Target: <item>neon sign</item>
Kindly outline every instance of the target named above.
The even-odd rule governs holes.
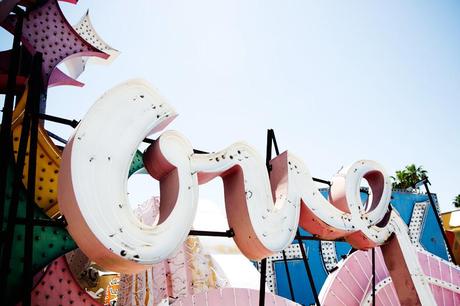
[[[132,158],[141,141],[151,133],[162,131],[177,115],[172,107],[143,81],[130,81],[114,88],[102,96],[89,111],[76,130],[64,151],[59,180],[59,200],[61,211],[66,217],[69,231],[81,249],[93,260],[110,270],[128,273],[142,271],[148,266],[168,258],[185,240],[191,228],[197,206],[199,186],[218,176],[223,178],[228,222],[235,232],[234,240],[243,254],[250,259],[261,259],[286,248],[293,241],[298,226],[321,238],[332,239],[343,237],[357,249],[367,249],[383,244],[394,233],[420,302],[429,304],[435,301],[428,284],[424,279],[419,261],[410,260],[418,255],[410,242],[406,225],[395,211],[389,209],[391,182],[382,167],[374,161],[362,160],[339,172],[332,180],[329,203],[318,191],[306,166],[300,159],[287,151],[270,161],[273,170],[269,176],[262,158],[250,145],[238,142],[219,152],[210,154],[195,154],[189,141],[177,131],[166,131],[144,152],[144,164],[149,174],[160,182],[160,217],[158,226],[150,226],[139,222],[131,211],[127,196],[127,175]],[[362,203],[359,192],[361,179],[366,179],[372,192],[367,205]]]

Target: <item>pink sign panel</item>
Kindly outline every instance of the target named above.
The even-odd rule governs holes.
[[[259,301],[259,291],[250,289],[236,288],[227,288],[223,289],[215,289],[198,294],[186,297],[177,301],[172,305],[177,306],[195,306],[199,305],[208,306],[241,306],[258,305]],[[298,304],[286,299],[271,293],[265,293],[265,305],[280,306],[298,306]]]
[[[61,256],[50,264],[43,276],[32,291],[31,296],[32,305],[62,305],[95,306],[100,304],[96,301],[83,289],[80,286],[74,278],[66,261],[65,256]]]
[[[27,14],[24,20],[23,27],[22,40],[27,49],[33,54],[40,51],[43,55],[43,76],[46,84],[47,83],[57,65],[67,58],[83,56],[94,56],[103,58],[107,58],[109,55],[99,50],[83,39],[66,20],[56,0],[48,0],[45,4]],[[11,32],[14,27],[15,21],[15,16],[11,16],[6,19],[5,27]],[[62,77],[57,78],[62,80]]]

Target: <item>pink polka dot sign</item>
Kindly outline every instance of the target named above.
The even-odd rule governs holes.
[[[67,263],[65,256],[62,256],[50,263],[42,277],[34,288],[31,293],[31,305],[57,305],[94,306],[101,304],[95,300],[83,289],[80,286],[73,276]]]
[[[27,14],[24,19],[22,35],[22,41],[28,50],[33,54],[40,51],[43,55],[43,78],[47,86],[49,80],[53,81],[50,85],[74,85],[81,86],[55,67],[65,59],[84,56],[94,56],[106,59],[109,55],[101,51],[83,39],[73,28],[68,22],[64,16],[56,0],[47,0],[43,5]],[[5,28],[12,31],[16,22],[16,16],[9,16],[4,24]],[[55,71],[58,75],[52,76]]]

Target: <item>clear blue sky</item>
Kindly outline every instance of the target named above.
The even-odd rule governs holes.
[[[141,77],[151,82],[181,114],[170,128],[182,131],[198,149],[217,151],[238,140],[245,140],[264,154],[267,127],[275,129],[280,148],[289,150],[302,158],[315,176],[328,179],[342,166],[363,158],[379,161],[391,174],[410,163],[421,165],[429,171],[433,191],[438,194],[442,210],[453,210],[452,200],[460,191],[460,1],[206,1],[108,1],[80,0],[77,6],[60,3],[71,24],[76,23],[89,7],[94,25],[103,39],[123,53],[109,66],[90,65],[80,78],[87,85],[83,88],[64,87],[49,89],[48,110],[50,114],[79,119],[104,91],[127,79]],[[203,188],[204,196],[216,199],[222,198],[221,189]],[[49,128],[67,137],[71,131],[54,125]],[[3,32],[0,37],[3,43],[6,36]]]

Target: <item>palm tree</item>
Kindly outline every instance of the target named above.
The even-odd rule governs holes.
[[[393,188],[402,189],[406,189],[412,187],[414,187],[416,183],[423,179],[427,177],[427,172],[422,166],[418,166],[418,167],[414,164],[410,164],[405,167],[405,169],[396,171],[396,177],[392,177],[394,181],[393,184]]]
[[[460,206],[460,194],[458,195],[454,198],[454,199],[453,203],[455,207],[459,208]]]

